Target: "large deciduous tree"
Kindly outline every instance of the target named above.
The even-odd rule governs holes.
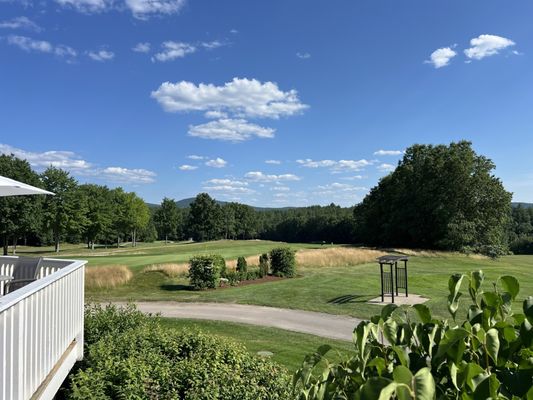
[[[84,235],[87,241],[87,247],[94,249],[95,242],[100,239],[106,240],[106,234],[110,232],[113,216],[113,209],[111,199],[110,191],[107,187],[93,184],[85,184],[79,186],[79,191],[86,199],[87,208],[86,209],[86,216],[87,222],[83,230]]]
[[[195,200],[191,203],[188,220],[188,226],[191,237],[196,241],[207,241],[220,238],[221,227],[222,219],[220,206],[206,193],[202,193],[196,196]]]
[[[29,233],[37,231],[40,224],[42,196],[14,196],[12,197],[0,197],[0,234],[2,238],[3,254],[7,256],[10,238],[16,248],[17,239]],[[13,155],[0,155],[0,175],[13,179],[38,187],[43,187],[38,175],[32,170],[30,165],[27,161],[17,158]]]
[[[164,197],[160,207],[154,212],[154,222],[159,235],[167,243],[169,238],[174,239],[176,238],[181,215],[179,212],[176,202],[172,199]]]
[[[480,250],[490,248],[503,250],[506,246],[506,231],[511,209],[511,194],[505,190],[500,180],[493,175],[494,163],[489,159],[474,152],[470,142],[462,141],[448,145],[415,145],[407,149],[394,172],[381,179],[378,185],[372,189],[360,205],[356,207],[355,212],[359,233],[364,241],[371,244],[459,250],[469,249]]]
[[[86,197],[81,194],[78,190],[77,182],[67,171],[51,166],[42,174],[42,178],[45,189],[54,193],[54,196],[46,196],[43,207],[44,226],[51,230],[54,242],[55,252],[59,252],[59,247],[62,236],[68,233],[77,233],[82,232],[87,222],[86,216],[87,208]]]

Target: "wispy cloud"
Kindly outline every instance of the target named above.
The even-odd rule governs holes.
[[[156,175],[155,172],[143,169],[131,169],[120,167],[108,167],[98,171],[98,176],[102,177],[106,180],[111,182],[129,184],[143,184],[154,183]]]
[[[188,165],[189,164],[184,164],[180,166],[179,165],[178,169],[184,171],[190,171],[198,169],[198,166]]]
[[[253,137],[266,138],[270,138],[274,137],[274,129],[260,126],[249,122],[243,119],[221,119],[219,120],[211,121],[204,124],[189,126],[188,135],[205,139],[212,139],[224,141],[239,142],[251,139]]]
[[[73,62],[77,55],[77,51],[68,46],[60,44],[61,45],[56,45],[44,40],[36,40],[30,37],[15,35],[9,35],[7,38],[7,43],[28,52],[42,53],[54,55],[60,58],[64,59],[68,62]]]
[[[480,60],[486,57],[496,55],[502,50],[515,45],[515,42],[507,38],[495,35],[484,34],[470,40],[471,47],[463,51],[466,57],[470,59]]]
[[[403,153],[403,151],[399,150],[383,150],[381,149],[375,152],[374,151],[374,155],[381,156],[393,156],[402,155]]]
[[[153,62],[157,61],[161,62],[165,62],[174,60],[178,58],[182,58],[189,54],[196,52],[197,48],[193,45],[188,43],[172,41],[164,41],[161,46],[162,50],[154,55],[152,58]]]
[[[0,21],[0,28],[9,29],[21,29],[32,30],[38,32],[42,31],[42,28],[34,22],[28,18],[24,16],[19,16],[21,17],[16,17],[9,20]]]
[[[222,168],[226,167],[227,163],[227,161],[219,157],[217,157],[217,158],[209,160],[206,163],[205,161],[205,165],[210,167],[217,168]]]
[[[383,164],[378,165],[377,169],[381,172],[390,172],[395,170],[395,166],[391,164],[385,163],[381,163]]]
[[[91,51],[87,52],[87,54],[92,60],[101,62],[110,61],[115,58],[115,54],[111,51],[102,49],[102,50],[95,51]]]
[[[270,174],[266,174],[260,171],[252,171],[245,174],[245,178],[251,181],[258,182],[272,182],[295,181],[299,181],[301,178],[293,174],[282,174],[278,175]]]
[[[311,58],[311,54],[307,52],[297,52],[296,55],[298,58],[303,59],[307,59]]]
[[[147,53],[149,52],[151,48],[151,44],[148,42],[138,42],[133,48],[132,46],[132,51],[140,53]]]
[[[201,160],[206,159],[208,158],[204,156],[194,155],[188,155],[187,157],[188,159],[197,160]]]
[[[179,13],[186,3],[186,0],[55,0],[60,6],[88,14],[108,12],[112,10],[121,11],[125,10],[130,11],[135,18],[140,19],[147,19],[152,16],[163,15],[170,15]]]
[[[204,190],[211,192],[215,192],[228,195],[233,194],[249,194],[256,193],[256,191],[248,187],[248,182],[229,179],[211,179],[205,183]]]
[[[327,168],[333,172],[355,171],[359,171],[372,164],[373,164],[373,161],[369,161],[365,159],[357,160],[331,160],[327,159],[323,160],[301,159],[295,161],[302,166],[308,168]]]
[[[449,65],[451,59],[457,56],[457,52],[450,47],[443,47],[445,48],[440,48],[436,50],[430,55],[430,59],[424,62],[431,64],[436,68],[441,68]]]
[[[280,160],[276,160],[270,159],[272,160],[265,160],[266,165],[267,164],[280,165],[282,162]]]

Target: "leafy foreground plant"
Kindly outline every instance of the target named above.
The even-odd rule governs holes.
[[[67,399],[85,399],[162,399],[244,399],[248,400],[275,399],[285,400],[290,397],[290,380],[284,369],[271,362],[251,355],[241,346],[231,341],[214,336],[186,330],[174,331],[162,328],[157,317],[143,315],[132,306],[125,309],[110,305],[104,308],[100,306],[89,306],[86,310],[86,341],[85,358],[69,378],[68,386],[63,394]]]
[[[501,276],[493,286],[492,290],[485,292],[481,289],[484,278],[482,270],[467,275],[452,275],[449,280],[448,309],[454,321],[440,321],[433,318],[428,307],[420,304],[412,307],[421,322],[411,322],[411,313],[392,304],[384,307],[381,314],[359,324],[354,331],[355,356],[338,364],[329,363],[325,357],[331,347],[321,346],[315,354],[308,355],[292,381],[297,399],[347,399],[382,400],[396,398],[401,400],[414,399],[533,399],[533,297],[529,296],[523,302],[523,313],[514,314],[511,309],[512,304],[519,292],[519,283],[513,276]],[[472,302],[464,321],[456,322],[463,280],[467,282],[468,293]]]

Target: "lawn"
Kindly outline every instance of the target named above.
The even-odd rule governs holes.
[[[286,367],[292,373],[300,367],[305,355],[314,352],[320,345],[327,344],[333,347],[327,358],[331,361],[338,361],[349,357],[354,348],[352,343],[324,338],[272,328],[259,327],[250,325],[216,321],[206,321],[183,319],[172,319],[162,318],[163,326],[173,329],[193,329],[231,339],[244,345],[250,353],[255,354],[262,351],[273,352],[271,359]]]
[[[311,266],[300,270],[297,278],[252,285],[204,291],[191,291],[185,278],[170,278],[158,272],[142,273],[142,267],[155,263],[186,262],[192,254],[209,253],[221,254],[227,259],[258,254],[268,251],[281,243],[263,241],[218,241],[206,243],[156,244],[143,245],[137,248],[100,249],[91,254],[88,250],[77,248],[67,248],[62,256],[85,258],[89,260],[89,267],[103,265],[126,265],[134,272],[132,280],[120,287],[104,290],[87,290],[87,298],[94,301],[127,300],[155,300],[201,302],[227,302],[309,310],[367,318],[379,312],[381,307],[377,305],[367,304],[368,300],[378,296],[380,292],[379,268],[375,262],[352,266],[316,267]],[[501,275],[513,275],[519,280],[521,287],[520,300],[533,293],[533,256],[507,256],[497,260],[452,253],[434,253],[423,252],[411,257],[409,264],[409,291],[430,298],[427,303],[437,317],[448,318],[446,309],[447,281],[451,274],[483,269],[486,275],[485,289],[490,288],[491,282]],[[295,249],[310,248],[322,246],[302,244],[290,244]]]

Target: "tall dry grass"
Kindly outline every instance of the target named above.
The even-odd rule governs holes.
[[[143,272],[159,272],[165,275],[170,278],[184,277],[187,276],[189,269],[189,263],[166,263],[164,264],[155,264],[147,266],[143,269]]]
[[[253,256],[249,256],[245,258],[248,266],[258,266],[259,264],[259,255],[255,255]],[[235,271],[236,269],[237,263],[237,259],[233,259],[235,260],[227,260],[226,263],[227,269],[231,271]]]
[[[133,276],[132,272],[127,266],[121,265],[113,265],[111,266],[103,266],[87,268],[85,271],[85,284],[86,288],[94,289],[113,288],[126,284]]]
[[[363,248],[335,247],[334,248],[314,249],[309,249],[299,250],[296,254],[296,262],[299,267],[308,268],[313,267],[324,268],[331,267],[352,266],[375,261],[379,257],[387,254],[387,253],[377,250]]]

